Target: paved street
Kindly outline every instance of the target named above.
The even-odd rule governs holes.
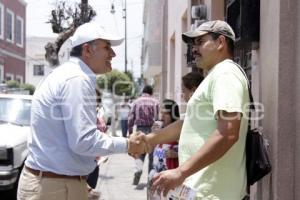
[[[143,176],[141,178],[140,184],[137,186],[132,185],[134,169],[134,160],[127,155],[121,154],[117,154],[119,155],[114,155],[110,156],[108,161],[100,167],[99,179],[98,181],[97,190],[101,192],[101,200],[142,200],[146,199],[146,181],[147,179],[146,174],[148,173],[143,173]]]
[[[109,156],[108,161],[100,166],[100,170],[98,184],[96,190],[101,192],[101,200],[146,200],[146,193],[147,171],[147,162],[144,163],[144,172],[141,178],[140,182],[141,183],[137,186],[132,185],[134,169],[134,159],[126,154],[118,154]],[[119,135],[119,131],[116,133]]]

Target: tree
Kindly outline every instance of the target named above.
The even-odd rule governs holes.
[[[112,70],[112,71],[103,75],[100,75],[97,79],[97,86],[100,88],[110,92],[116,95],[121,96],[125,96],[123,95],[129,96],[133,96],[133,95],[135,92],[134,82],[132,81],[126,73],[118,71],[119,70]]]
[[[129,80],[134,81],[133,72],[132,72],[128,70],[125,72],[124,73],[131,79]]]
[[[45,47],[46,52],[45,56],[46,60],[50,63],[50,66],[59,66],[59,61],[58,54],[61,47],[66,40],[71,36],[72,36],[78,26],[90,21],[97,14],[89,4],[88,6],[88,0],[81,0],[81,3],[76,3],[75,6],[68,5],[63,1],[59,1],[55,9],[51,11],[51,17],[48,23],[51,23],[53,33],[57,33],[59,34],[57,38],[53,43],[49,42]]]
[[[125,72],[126,75],[127,73],[127,75],[133,83],[134,85],[134,93],[132,97],[136,97],[137,95],[140,90],[141,84],[137,83],[139,82],[134,80],[133,72],[128,70],[128,71]]]

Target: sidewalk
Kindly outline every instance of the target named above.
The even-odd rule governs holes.
[[[134,159],[126,154],[116,154],[114,155],[110,155],[108,161],[100,166],[99,178],[96,190],[101,192],[100,200],[146,200],[146,194],[147,172],[147,157],[145,160],[143,174],[141,178],[139,186],[132,185],[134,170]],[[117,131],[117,135],[121,135],[119,131]]]

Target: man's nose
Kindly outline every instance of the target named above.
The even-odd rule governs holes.
[[[192,53],[198,53],[198,49],[197,46],[193,45],[192,48]]]
[[[111,56],[113,57],[117,56],[116,55],[113,49],[111,47]]]

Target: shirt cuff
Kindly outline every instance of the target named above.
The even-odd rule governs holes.
[[[113,137],[114,149],[114,153],[127,153],[128,149],[127,151],[127,139],[122,137]]]

